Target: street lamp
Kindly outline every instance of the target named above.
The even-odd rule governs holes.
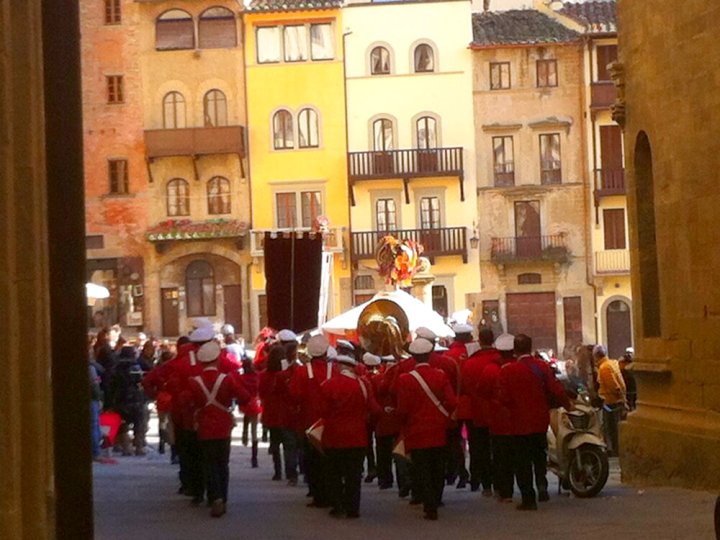
[[[477,228],[475,222],[473,222],[473,235],[469,240],[471,248],[473,249],[477,249],[479,245],[479,239],[477,233]]]

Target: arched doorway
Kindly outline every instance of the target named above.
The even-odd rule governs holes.
[[[619,358],[625,353],[626,348],[632,346],[632,337],[631,312],[629,304],[623,300],[614,300],[607,305],[606,312],[606,326],[607,332],[608,354],[610,358]]]

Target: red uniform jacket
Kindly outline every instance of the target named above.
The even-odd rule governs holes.
[[[415,359],[411,357],[391,366],[387,368],[377,381],[376,390],[376,395],[379,403],[382,409],[379,415],[375,430],[377,437],[393,436],[399,434],[402,426],[402,422],[397,411],[397,389],[398,379],[401,374],[410,372],[414,369],[416,364]]]
[[[259,395],[263,405],[262,418],[263,426],[270,428],[282,428],[289,429],[291,425],[291,415],[294,404],[290,398],[288,386],[290,373],[286,371],[265,371],[260,374],[259,391]]]
[[[234,426],[234,419],[231,412],[232,400],[236,399],[241,405],[247,402],[251,397],[245,388],[238,373],[234,372],[225,375],[219,387],[214,404],[209,402],[200,384],[194,377],[189,380],[188,403],[193,412],[196,424],[198,440],[214,439],[228,439]],[[206,389],[211,392],[221,372],[217,367],[204,368],[198,376],[202,381]]]
[[[478,393],[483,411],[492,435],[511,435],[513,431],[513,422],[508,408],[500,402],[498,388],[498,380],[503,363],[502,359],[498,357],[485,366],[480,377],[478,388]]]
[[[343,372],[325,381],[321,386],[320,391],[323,401],[322,416],[324,420],[324,429],[322,437],[322,445],[327,448],[365,448],[368,443],[368,435],[367,424],[369,416],[378,412],[379,406],[375,400],[371,386],[360,379],[353,373]]]
[[[460,375],[453,386],[454,391],[458,397],[458,404],[455,413],[455,418],[459,420],[468,420],[472,419],[472,408],[469,396],[463,395],[461,391],[462,385],[462,376]],[[468,359],[466,344],[455,340],[449,347],[448,351],[445,354],[455,360],[458,366],[458,370],[462,373],[464,363]]]
[[[429,398],[413,375],[409,373],[405,373],[399,376],[398,387],[398,413],[403,423],[402,433],[405,438],[405,445],[408,450],[439,447],[445,446],[447,442],[447,430],[450,421]],[[417,371],[446,410],[451,416],[457,405],[457,400],[455,394],[445,373],[426,364],[421,364],[416,367]]]
[[[320,392],[320,385],[328,378],[328,365],[331,377],[337,373],[337,367],[332,363],[328,363],[323,359],[313,360],[307,364],[295,367],[289,385],[290,396],[300,407],[301,430],[305,430],[311,426],[322,416],[323,401]],[[312,378],[309,376],[312,370]]]
[[[241,406],[240,409],[244,415],[251,416],[257,416],[261,414],[262,410],[261,404],[259,398],[259,375],[255,372],[250,373],[244,373],[241,377],[243,383],[251,398],[246,404]]]
[[[487,365],[500,357],[499,352],[493,348],[482,349],[471,356],[463,363],[462,370],[462,378],[461,399],[469,400],[471,411],[471,415],[473,423],[476,427],[488,427],[488,419],[479,394],[479,386],[482,373]]]
[[[530,355],[523,355],[515,361],[503,366],[498,379],[499,401],[508,408],[513,424],[512,435],[524,435],[542,433],[546,433],[549,423],[549,411],[548,394],[554,396],[557,401],[567,408],[571,406],[563,387],[557,379],[548,364]],[[543,380],[530,369],[531,364],[536,366],[536,371],[543,376]]]

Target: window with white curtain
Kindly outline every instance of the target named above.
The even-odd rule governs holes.
[[[397,230],[397,219],[396,204],[394,198],[382,198],[376,200],[376,226],[378,231],[384,232]]]
[[[435,70],[434,63],[434,52],[431,46],[427,44],[419,44],[414,51],[414,71],[417,73],[428,72],[432,72]]]
[[[307,41],[307,29],[305,25],[294,25],[283,27],[284,58],[286,62],[296,62],[308,60]]]
[[[306,108],[301,110],[298,116],[298,133],[299,137],[298,146],[301,148],[315,148],[319,146],[319,141],[318,116],[316,111],[310,108]]]
[[[391,65],[390,54],[387,48],[378,45],[377,47],[373,48],[370,55],[371,74],[375,75],[380,74],[390,74],[391,70]]]
[[[273,114],[273,133],[274,149],[290,149],[294,148],[293,118],[291,113],[286,110],[282,109]]]
[[[190,214],[189,191],[189,186],[188,182],[180,178],[176,178],[169,181],[167,185],[166,196],[167,215],[171,217],[178,216],[186,216]]]
[[[275,26],[270,26],[268,27],[259,27],[256,32],[257,40],[257,59],[258,63],[272,63],[279,62],[281,58],[280,27]]]
[[[186,128],[186,113],[184,96],[181,93],[173,91],[166,94],[163,99],[163,127],[166,129]]]
[[[212,89],[206,93],[203,100],[204,114],[204,126],[209,127],[225,126],[228,124],[227,115],[227,100],[225,94],[221,91],[217,89]]]
[[[310,25],[311,33],[311,56],[313,60],[326,60],[334,58],[334,52],[332,28],[332,23],[322,23],[320,24],[314,24]]]
[[[430,116],[423,116],[417,120],[416,125],[417,147],[420,149],[432,149],[437,148],[437,123],[436,119]]]
[[[394,135],[393,124],[391,120],[386,118],[383,118],[373,121],[373,135],[374,151],[381,151],[392,150],[394,147]]]

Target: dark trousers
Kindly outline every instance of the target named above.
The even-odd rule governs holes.
[[[205,483],[207,487],[207,495],[208,501],[214,501],[221,498],[225,503],[227,500],[229,475],[230,438],[224,439],[216,439],[200,440],[199,444],[201,451],[203,468]]]
[[[416,449],[411,452],[413,468],[413,474],[416,480],[418,492],[416,496],[423,504],[424,512],[432,512],[436,511],[442,498],[445,480],[445,459],[446,451],[445,447]]]
[[[539,491],[547,491],[546,469],[547,465],[547,437],[545,432],[526,435],[514,436],[514,443],[515,473],[522,498],[522,502],[526,504],[536,504],[536,493],[533,487],[533,478]]]
[[[602,410],[603,425],[603,429],[605,441],[608,446],[608,451],[611,455],[615,456],[619,455],[619,425],[624,407],[622,403],[615,405],[605,405]]]
[[[275,427],[269,428],[270,440],[270,451],[273,461],[275,475],[281,476],[282,466],[282,461],[284,460],[284,468],[286,479],[297,479],[298,475],[297,468],[297,438],[295,432],[283,428]],[[280,448],[282,445],[282,460]]]
[[[377,455],[377,464],[378,486],[392,486],[393,482],[392,461],[392,451],[395,441],[395,435],[390,435],[388,436],[376,437]]]
[[[489,429],[486,427],[477,427],[472,423],[469,428],[470,479],[472,485],[482,485],[484,490],[492,489],[493,468],[492,457],[492,444]]]
[[[327,457],[313,446],[306,438],[304,444],[305,454],[305,473],[310,493],[314,501],[318,505],[328,505],[329,501],[327,483]]]
[[[358,448],[326,449],[328,480],[328,499],[334,510],[343,511],[349,514],[359,514],[359,510],[361,491],[361,481],[366,448],[360,447]]]
[[[368,445],[366,448],[365,458],[367,461],[367,473],[369,474],[376,473],[376,465],[375,448],[374,431],[370,428],[368,428]]]
[[[258,415],[243,415],[243,428],[242,435],[241,439],[244,445],[247,445],[248,441],[255,443],[258,442],[257,426],[258,422]]]
[[[465,443],[462,434],[462,427],[466,420],[458,420],[458,426],[448,430],[447,437],[447,449],[446,453],[447,461],[447,469],[446,474],[448,478],[453,478],[458,477],[464,480],[468,480],[470,475],[465,464]]]
[[[513,437],[508,435],[492,435],[493,480],[493,484],[497,495],[502,498],[512,498],[514,489],[514,444]]]
[[[195,497],[202,497],[204,493],[204,478],[202,464],[202,457],[199,442],[197,438],[197,433],[193,430],[184,430],[178,429],[176,432],[176,444],[180,468],[179,472],[181,484]]]

